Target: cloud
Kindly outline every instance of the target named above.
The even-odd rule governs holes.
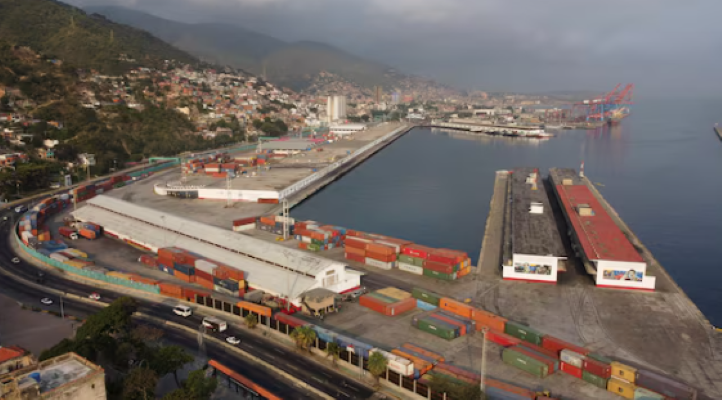
[[[146,11],[162,17],[189,22],[215,22],[232,23],[289,41],[304,40],[322,41],[411,72],[418,73],[460,86],[496,90],[536,91],[540,90],[609,89],[619,82],[635,81],[640,89],[663,93],[674,90],[707,91],[711,93],[722,89],[722,84],[711,65],[722,65],[722,27],[717,21],[722,12],[722,2],[715,0],[606,0],[602,2],[579,0],[207,0],[70,0],[75,5],[113,4]]]

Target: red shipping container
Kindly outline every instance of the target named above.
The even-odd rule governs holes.
[[[185,282],[191,283],[195,281],[195,276],[193,275],[187,275],[177,270],[175,270],[173,275],[177,278]]]
[[[443,250],[435,250],[428,254],[428,260],[440,263],[454,266],[454,265],[458,264],[464,260],[463,254],[454,253]]]
[[[167,295],[175,297],[182,296],[183,290],[184,289],[180,286],[166,283],[159,283],[158,285],[160,289],[161,294]]]
[[[569,364],[565,363],[562,361],[560,361],[560,370],[566,373],[579,379],[582,379],[582,375],[583,373],[582,369]]]
[[[373,252],[367,249],[365,257],[370,258],[384,262],[392,262],[397,260],[397,257],[395,253],[389,254],[381,254]]]
[[[347,247],[346,246],[345,251],[347,254],[351,254],[358,255],[364,257],[366,256],[366,252],[364,249],[352,247]]]
[[[428,260],[424,261],[424,268],[434,271],[446,274],[452,274],[454,271],[454,266],[440,263],[432,261]]]
[[[534,359],[547,365],[548,367],[549,374],[554,373],[555,369],[555,365],[554,358],[549,358],[541,356],[530,351],[523,346],[515,346],[514,351],[524,354]]]
[[[455,376],[463,377],[472,382],[480,383],[481,376],[474,372],[443,362],[439,362],[434,369],[437,370],[447,372]]]
[[[559,355],[562,349],[568,349],[575,352],[583,355],[587,355],[590,351],[588,349],[569,343],[557,338],[548,335],[544,337],[542,343],[542,347],[555,353]]]
[[[455,326],[459,327],[460,336],[464,336],[467,334],[466,329],[466,325],[462,324],[464,323],[459,322],[447,317],[442,314],[438,313],[435,313],[431,315],[432,317],[438,319],[447,323],[453,326]]]
[[[365,239],[351,236],[347,236],[344,242],[346,248],[351,247],[365,250],[369,241]]]
[[[85,238],[92,240],[97,238],[97,236],[95,232],[87,229],[82,229],[78,231],[79,235]]]
[[[233,222],[233,226],[240,226],[244,225],[253,224],[256,222],[256,218],[254,217],[249,217],[251,218],[246,218],[235,220]]]
[[[585,358],[583,362],[583,370],[603,378],[611,378],[611,366],[607,364],[598,361],[590,358]]]
[[[504,347],[508,347],[515,346],[522,342],[522,340],[518,338],[508,335],[500,331],[495,330],[491,329],[486,332],[486,339],[492,342],[500,345]]]
[[[274,217],[260,217],[260,222],[265,225],[274,226],[276,222]]]
[[[308,322],[292,316],[286,314],[280,313],[276,313],[273,317],[274,319],[287,325],[291,328],[295,328],[295,327],[308,325]]]
[[[524,341],[522,341],[519,345],[525,347],[542,354],[553,359],[559,360],[559,354],[549,350],[542,347],[537,346],[531,343]]]
[[[213,277],[211,274],[201,270],[197,269],[195,269],[195,273],[196,279],[200,278],[201,279],[212,281],[213,281]]]
[[[217,264],[218,266],[214,272],[216,277],[223,279],[228,279],[228,278],[240,281],[240,280],[244,280],[245,275],[244,271],[225,265]]]
[[[257,203],[264,204],[278,204],[280,200],[276,199],[260,199],[260,197],[257,201]]]
[[[434,249],[425,246],[414,244],[406,245],[402,248],[402,253],[413,257],[426,259],[429,253],[433,251]]]
[[[492,387],[503,390],[505,391],[530,400],[538,399],[535,392],[522,388],[489,378],[485,378],[485,386]]]
[[[214,289],[214,284],[212,280],[207,280],[200,278],[199,278],[195,280],[195,283],[207,289],[212,290]]]
[[[385,315],[386,313],[386,306],[387,304],[368,295],[363,295],[359,297],[359,304],[364,307],[368,308],[372,310]]]
[[[397,316],[412,310],[416,308],[417,303],[416,299],[412,298],[408,298],[392,304],[386,306],[386,310],[384,314],[388,316]]]
[[[365,263],[365,256],[361,256],[356,254],[345,253],[345,258],[349,260],[354,261],[361,263]]]
[[[366,237],[366,233],[364,233],[364,232],[351,229],[348,229],[346,233],[346,236],[349,237],[362,237],[362,238]]]

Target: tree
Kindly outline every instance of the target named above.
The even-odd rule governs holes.
[[[370,355],[368,363],[369,372],[375,377],[378,384],[379,376],[387,371],[388,361],[384,355],[378,352],[374,352],[374,353]]]
[[[335,366],[337,364],[336,363],[339,358],[341,349],[338,344],[334,343],[328,343],[325,350],[328,356],[332,358],[332,362]]]
[[[244,321],[246,325],[249,329],[254,329],[258,324],[258,319],[256,315],[252,313],[250,313],[244,317]]]
[[[437,393],[446,393],[450,397],[454,399],[482,400],[486,398],[482,392],[479,386],[455,380],[450,379],[442,375],[434,375],[430,385],[431,390]]]
[[[131,330],[131,337],[135,340],[141,342],[156,342],[163,337],[163,332],[161,329],[157,328],[147,325],[140,325]]]
[[[212,377],[205,377],[205,371],[201,370],[197,370],[191,372],[180,388],[173,391],[164,396],[162,400],[202,400],[209,399],[212,394],[215,390],[217,385],[217,380]]]
[[[155,399],[155,391],[158,381],[158,376],[154,371],[146,368],[133,368],[123,382],[122,396],[123,400],[142,400]]]
[[[180,382],[178,378],[177,371],[183,367],[186,364],[193,361],[193,357],[186,353],[184,348],[174,345],[159,348],[154,354],[150,363],[151,368],[161,377],[169,373],[173,373],[177,385],[180,387]]]
[[[311,327],[307,326],[299,326],[294,329],[291,333],[291,338],[295,341],[297,346],[302,349],[308,349],[311,344],[315,343],[316,337],[316,333]]]

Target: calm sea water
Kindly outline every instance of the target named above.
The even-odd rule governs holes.
[[[526,166],[537,167],[544,171],[551,167],[578,167],[584,160],[586,174],[592,181],[600,183],[599,190],[715,326],[722,326],[722,143],[712,131],[713,123],[722,122],[722,101],[678,101],[648,100],[634,105],[633,114],[618,127],[587,131],[565,131],[549,141],[537,142],[501,138],[469,139],[454,133],[418,128],[407,134],[328,187],[292,210],[292,216],[403,238],[434,247],[447,247],[466,251],[476,260],[479,254],[496,170]]]

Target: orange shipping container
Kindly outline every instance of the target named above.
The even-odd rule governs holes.
[[[344,242],[346,248],[351,248],[351,247],[365,250],[367,245],[371,242],[370,241],[366,239],[358,237],[351,236],[347,236]]]
[[[366,257],[366,251],[363,249],[352,247],[346,247],[345,250],[346,253],[351,254],[362,256]]]
[[[308,243],[303,242],[299,242],[298,245],[299,248],[305,250],[309,249],[308,248]]]
[[[370,258],[384,262],[391,262],[396,261],[397,258],[396,253],[388,254],[381,254],[373,252],[369,250],[365,252],[365,257]],[[356,250],[358,249],[348,248],[352,250]]]
[[[507,319],[486,311],[478,309],[473,309],[471,319],[476,322],[476,327],[477,331],[481,330],[485,327],[501,332],[504,332]]]
[[[414,356],[405,352],[401,349],[394,349],[390,352],[400,357],[406,358],[414,363],[414,368],[418,370],[421,375],[422,375],[429,371],[433,368],[433,364],[427,361]]]
[[[195,282],[195,276],[193,275],[187,275],[177,270],[174,271],[174,276],[182,281],[190,283]]]
[[[275,218],[273,217],[261,217],[260,220],[261,223],[267,225],[274,226],[275,224]]]
[[[367,252],[372,253],[383,255],[395,255],[396,253],[395,249],[392,247],[376,243],[368,243],[366,247]]]
[[[253,312],[262,316],[270,317],[272,313],[271,308],[253,303],[244,301],[237,302],[237,306],[243,309]]]
[[[443,297],[440,301],[439,308],[446,310],[462,317],[471,319],[474,308],[468,305],[458,301],[449,298]]]
[[[203,279],[203,278],[196,277],[195,283],[207,289],[212,290],[214,289],[214,284],[212,280]]]
[[[161,294],[162,294],[175,297],[182,297],[183,292],[183,288],[180,286],[171,284],[163,283],[159,283],[158,285],[160,289]]]
[[[152,279],[146,278],[136,274],[127,274],[130,276],[130,280],[136,282],[152,285],[157,285],[158,281]]]
[[[228,278],[236,280],[242,280],[246,277],[244,271],[225,265],[218,264],[218,266],[215,271],[217,277],[224,279],[228,279]],[[224,276],[220,276],[219,273],[223,275]]]
[[[406,348],[410,350],[415,352],[433,359],[437,362],[444,362],[445,358],[440,354],[430,351],[418,346],[411,343],[404,343],[401,348]]]

